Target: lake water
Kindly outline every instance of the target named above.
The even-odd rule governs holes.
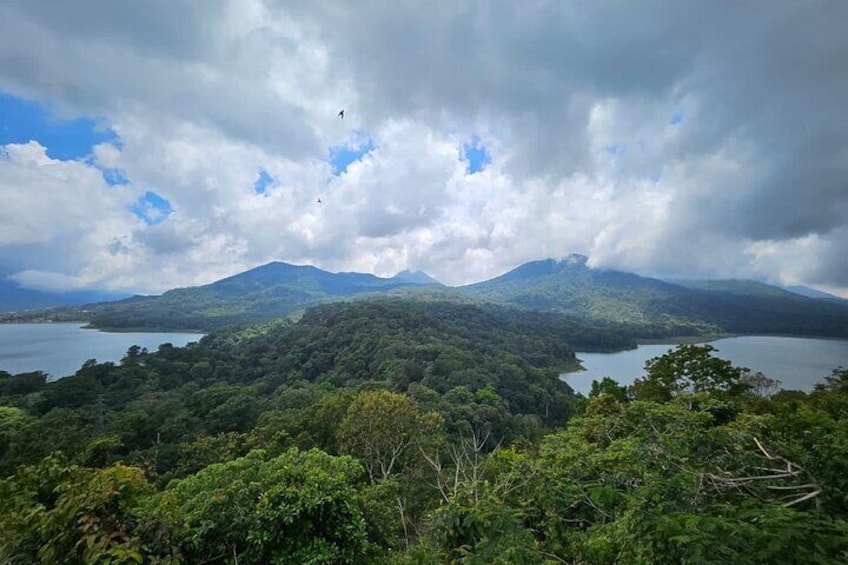
[[[46,324],[0,324],[0,369],[13,374],[41,370],[55,378],[73,375],[88,359],[95,359],[99,362],[118,362],[132,345],[137,345],[153,352],[164,342],[179,347],[202,338],[204,334],[192,333],[164,333],[144,332],[116,333],[85,329],[79,323],[50,323]]]
[[[848,367],[848,341],[764,336],[743,336],[719,339],[709,343],[718,350],[713,355],[730,361],[736,366],[746,367],[755,372],[761,372],[767,377],[779,380],[783,389],[809,391],[839,366]],[[602,354],[596,353],[576,353],[586,371],[565,374],[560,376],[576,391],[588,396],[592,381],[608,376],[623,384],[630,384],[637,378],[643,377],[645,361],[665,353],[675,345],[641,345],[637,349],[622,352]]]

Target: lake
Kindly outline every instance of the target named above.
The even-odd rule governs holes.
[[[13,374],[41,370],[55,378],[73,375],[88,359],[95,359],[99,362],[118,362],[132,345],[138,345],[154,353],[163,342],[179,347],[202,338],[204,334],[192,333],[133,332],[122,333],[104,332],[84,328],[80,323],[28,324],[0,324],[0,369]]]
[[[848,367],[848,341],[838,340],[760,336],[740,336],[720,339],[708,342],[717,349],[715,356],[728,360],[736,366],[746,367],[755,372],[761,372],[767,377],[779,380],[783,389],[809,391],[836,367]],[[630,384],[637,378],[643,377],[645,360],[662,355],[675,345],[661,345],[641,345],[635,350],[613,353],[575,353],[587,371],[567,373],[560,376],[576,391],[588,396],[593,380],[600,380],[607,375],[622,384]]]

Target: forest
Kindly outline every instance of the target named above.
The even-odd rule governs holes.
[[[508,308],[396,297],[321,305],[308,309],[300,319],[221,329],[182,349],[164,343],[156,352],[132,347],[119,363],[86,362],[72,377],[48,382],[45,373],[0,374],[0,563],[291,563],[464,564],[845,563],[848,554],[848,369],[836,368],[809,393],[781,390],[778,382],[718,358],[710,345],[680,345],[646,363],[646,377],[625,388],[612,375],[594,384],[587,399],[574,393],[557,375],[576,365],[574,350],[611,350],[635,346],[635,334],[623,326]]]

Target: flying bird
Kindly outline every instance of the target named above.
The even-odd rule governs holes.
[[[317,200],[318,205],[319,204],[323,203],[322,202],[322,201],[319,197]]]
[[[338,117],[342,119],[344,119],[344,109],[343,109],[338,113]]]

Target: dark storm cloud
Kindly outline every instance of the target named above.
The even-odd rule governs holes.
[[[374,121],[382,116],[422,113],[437,119],[444,111],[463,121],[484,118],[509,128],[525,147],[517,164],[530,174],[569,173],[585,165],[587,147],[585,129],[594,100],[605,97],[668,97],[683,79],[693,72],[706,42],[722,30],[741,27],[733,19],[721,19],[721,7],[662,2],[598,2],[577,4],[569,2],[479,2],[459,3],[437,2],[435,6],[409,2],[387,4],[370,2],[351,10],[326,9],[321,28],[339,68],[353,76],[368,103],[366,111]]]
[[[470,122],[481,116],[510,131],[517,147],[510,168],[522,176],[560,177],[591,170],[586,127],[596,101],[610,98],[635,111],[651,105],[666,105],[669,117],[682,99],[697,110],[684,113],[685,133],[659,160],[658,169],[669,159],[697,160],[742,148],[750,171],[713,188],[707,178],[696,191],[676,197],[674,211],[678,225],[690,223],[751,240],[786,240],[814,234],[825,235],[848,223],[848,39],[848,1],[712,2],[542,2],[394,3],[367,2],[353,10],[327,6],[322,13],[324,36],[339,67],[355,78],[368,104],[368,119],[379,120],[381,115],[425,114],[436,120],[446,113]],[[848,269],[822,269],[831,284],[848,285]]]
[[[16,12],[27,19],[35,20],[55,34],[84,37],[92,41],[107,43],[114,46],[129,45],[133,50],[152,53],[166,58],[193,59],[201,58],[216,43],[209,24],[225,14],[226,2],[219,0],[192,0],[177,2],[166,0],[131,0],[120,2],[108,0],[87,0],[83,2],[59,2],[48,0],[9,0],[3,3],[6,10]]]

